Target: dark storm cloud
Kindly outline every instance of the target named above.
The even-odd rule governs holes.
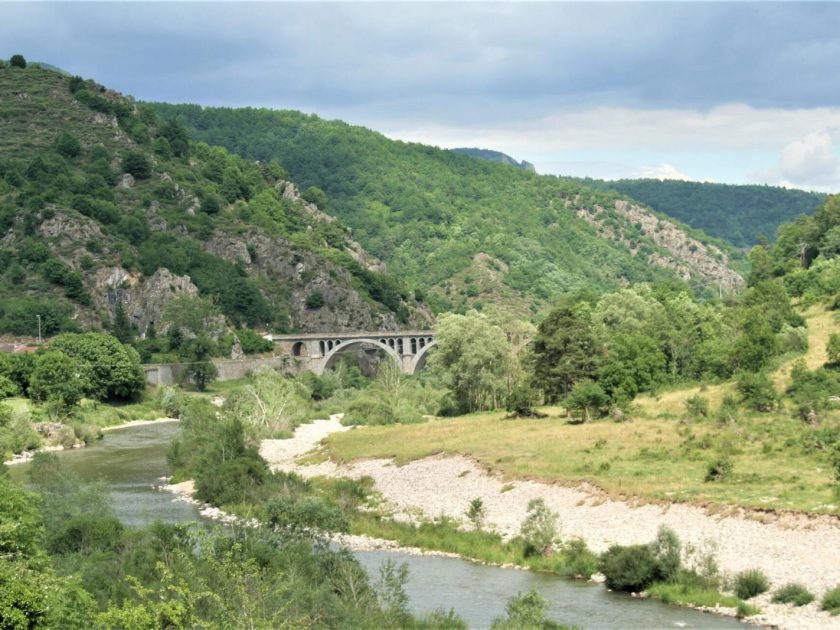
[[[840,93],[840,75],[833,67],[840,55],[840,4],[624,4],[268,4],[262,3],[0,4],[0,39],[6,56],[16,52],[66,68],[141,98],[211,104],[295,107],[317,111],[366,110],[397,118],[416,116],[450,122],[539,114],[560,108],[603,106],[707,108],[725,102],[741,102],[762,107],[834,106]]]

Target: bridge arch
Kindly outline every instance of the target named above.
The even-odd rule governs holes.
[[[393,359],[398,368],[402,369],[402,364],[401,359],[396,350],[386,343],[381,340],[370,338],[361,338],[349,340],[337,340],[323,356],[320,373],[324,372],[332,366],[337,355],[343,351],[354,346],[370,345],[382,350]]]
[[[412,359],[411,364],[411,368],[409,374],[414,374],[425,367],[428,353],[430,349],[431,349],[437,345],[437,339],[428,338]]]

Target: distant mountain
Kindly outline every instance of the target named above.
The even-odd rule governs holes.
[[[476,148],[452,148],[451,151],[474,158],[489,161],[498,162],[536,173],[534,165],[524,160],[520,162],[505,153],[493,150]]]
[[[216,144],[261,163],[278,162],[303,188],[314,187],[324,191],[324,210],[352,228],[354,239],[387,264],[390,272],[424,295],[436,309],[495,308],[529,318],[566,292],[582,289],[604,290],[635,282],[682,278],[698,287],[737,287],[743,280],[731,267],[730,252],[704,235],[667,220],[639,204],[625,202],[619,193],[594,190],[577,182],[515,168],[424,145],[393,140],[368,129],[297,112],[260,109],[206,108],[194,105],[151,104],[161,117],[182,121],[194,139]]]
[[[756,244],[760,234],[773,241],[780,225],[793,219],[802,214],[811,215],[825,199],[826,194],[762,185],[733,185],[673,180],[646,179],[606,181],[585,178],[580,180],[583,184],[602,190],[614,190],[708,234],[728,241],[737,247],[748,248]]]
[[[183,126],[160,119],[153,110],[102,86],[32,64],[26,68],[0,68],[0,333],[35,335],[39,318],[46,335],[65,329],[99,327],[113,320],[118,304],[142,333],[154,325],[161,332],[161,316],[172,297],[201,295],[214,299],[230,324],[277,330],[318,330],[371,329],[430,325],[429,309],[414,300],[402,284],[384,272],[382,263],[368,254],[351,238],[349,229],[317,208],[317,198],[299,189],[277,163],[259,165],[216,147],[190,141]]]

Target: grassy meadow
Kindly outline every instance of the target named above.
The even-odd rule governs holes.
[[[804,447],[809,432],[840,425],[840,411],[828,412],[818,428],[809,427],[783,407],[771,413],[756,413],[741,409],[734,422],[721,423],[713,417],[724,396],[736,394],[733,382],[678,388],[638,399],[626,422],[605,420],[582,424],[569,424],[560,408],[545,408],[546,419],[506,419],[504,412],[479,413],[448,419],[434,419],[421,424],[373,427],[329,436],[324,453],[341,462],[365,458],[393,458],[398,464],[440,453],[460,454],[476,459],[481,465],[508,478],[531,479],[565,484],[592,483],[613,497],[690,502],[720,507],[730,505],[753,508],[840,514],[840,501],[833,488],[833,472],[824,454]],[[810,369],[824,364],[827,337],[837,328],[833,314],[820,308],[807,311],[809,347],[803,358]],[[705,481],[710,464],[724,456],[734,464],[731,475],[721,481]],[[708,399],[711,410],[708,418],[691,418],[686,412],[686,400],[698,394]],[[789,381],[790,365],[803,355],[785,361],[772,375],[780,392]]]

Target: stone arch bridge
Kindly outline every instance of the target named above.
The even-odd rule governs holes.
[[[292,335],[271,335],[277,350],[289,355],[299,364],[301,370],[309,370],[319,375],[333,366],[342,351],[355,347],[377,348],[392,358],[403,374],[413,374],[425,365],[428,351],[436,344],[434,331],[379,331],[372,332],[315,333]]]

